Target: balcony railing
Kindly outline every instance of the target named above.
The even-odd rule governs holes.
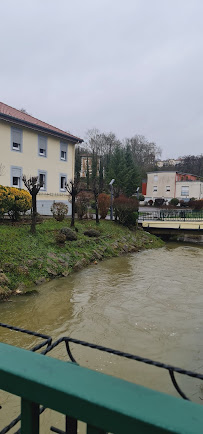
[[[21,428],[15,433],[28,434],[39,434],[39,416],[47,408],[54,410],[65,415],[65,431],[50,426],[50,432],[76,434],[78,421],[83,421],[86,425],[88,434],[104,434],[108,432],[117,434],[132,433],[173,433],[198,434],[202,433],[203,408],[201,405],[189,402],[178,386],[174,376],[175,371],[196,378],[203,379],[203,375],[177,368],[137,356],[66,337],[52,343],[50,336],[34,334],[44,340],[38,345],[38,349],[45,347],[41,354],[0,343],[0,389],[21,397],[21,415],[8,426],[3,429],[0,433],[5,434],[21,419]],[[185,399],[180,399],[113,377],[82,367],[76,364],[69,346],[70,342],[97,349],[103,351],[163,368],[168,370],[172,381],[176,389]],[[65,343],[71,362],[67,362],[44,356],[58,345]],[[31,334],[34,332],[24,331],[0,323],[1,326]]]

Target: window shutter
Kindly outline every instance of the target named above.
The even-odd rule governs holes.
[[[46,137],[42,136],[39,136],[39,148],[41,148],[46,149],[46,145],[47,141]]]
[[[21,176],[21,169],[19,168],[12,168],[12,175],[13,177],[17,177],[20,178]]]
[[[67,144],[63,143],[61,143],[61,151],[66,152],[67,152]]]
[[[19,144],[21,144],[21,131],[16,129],[12,129],[12,142]]]

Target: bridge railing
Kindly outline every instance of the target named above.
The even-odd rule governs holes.
[[[120,434],[137,432],[153,434],[158,433],[188,433],[198,434],[202,433],[203,407],[199,405],[158,392],[103,374],[79,366],[75,363],[62,361],[36,353],[1,343],[0,348],[0,389],[21,397],[21,430],[21,434],[39,434],[39,415],[46,407],[66,415],[66,431],[51,427],[51,432],[77,434],[77,420],[85,422],[87,434],[104,434],[108,432]],[[2,434],[8,431],[2,430]]]
[[[195,212],[191,210],[171,210],[161,209],[157,211],[153,211],[139,212],[139,217],[137,218],[141,221],[147,220],[170,221],[203,221],[203,211],[197,212]]]

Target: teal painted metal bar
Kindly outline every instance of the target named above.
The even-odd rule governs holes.
[[[144,434],[167,433],[202,434],[203,407],[199,405],[164,394],[109,376],[69,363],[0,343],[0,389],[4,390],[15,395],[22,397],[22,434],[33,434],[33,431],[25,430],[26,425],[30,429],[31,420],[36,418],[36,406],[33,411],[32,403],[40,404],[63,414],[82,421],[98,430],[119,434],[140,432]],[[37,421],[35,421],[37,434]]]
[[[98,428],[88,425],[87,428],[87,434],[107,434],[106,431],[104,431]]]

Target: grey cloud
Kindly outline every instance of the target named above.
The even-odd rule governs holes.
[[[203,4],[201,0],[152,0],[85,0],[76,0],[72,2],[65,0],[29,0],[8,0],[0,4],[1,22],[1,44],[0,51],[1,73],[0,87],[2,101],[18,108],[24,107],[34,116],[83,137],[87,129],[96,127],[103,131],[113,131],[121,138],[142,134],[162,147],[164,158],[192,153],[197,154],[202,152],[203,82],[203,31],[202,22]]]

